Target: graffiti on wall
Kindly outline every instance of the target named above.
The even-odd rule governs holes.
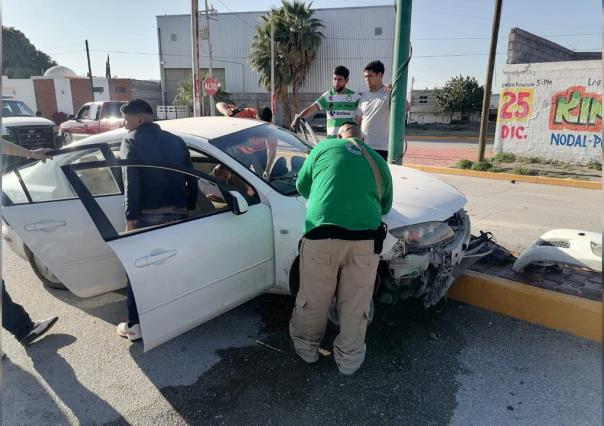
[[[538,64],[532,69],[525,66],[518,72],[509,72],[509,79],[502,84],[499,106],[495,150],[569,161],[587,161],[601,157],[602,139],[602,92],[601,79],[596,77],[602,71],[594,66],[574,69],[572,64],[561,62],[556,70],[556,64]],[[516,70],[513,65],[508,69]]]

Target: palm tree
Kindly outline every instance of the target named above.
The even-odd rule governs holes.
[[[253,68],[260,73],[259,84],[264,87],[267,91],[271,91],[271,24],[270,17],[261,17],[264,21],[263,25],[257,28],[252,45],[252,53],[250,57]],[[275,97],[282,102],[284,106],[284,117],[287,122],[291,121],[291,109],[288,97],[288,86],[291,82],[291,73],[289,68],[284,61],[283,46],[276,42],[275,45]],[[275,39],[284,39],[283,27],[275,24]]]
[[[251,62],[253,67],[260,73],[260,84],[270,89],[270,42],[271,24],[274,23],[275,29],[275,87],[277,98],[283,102],[286,126],[291,120],[291,109],[299,111],[298,92],[305,79],[308,70],[316,57],[317,51],[324,37],[320,29],[324,27],[320,20],[313,17],[314,12],[311,8],[312,2],[307,5],[303,2],[282,0],[282,6],[278,9],[272,9],[269,15],[263,18],[264,22],[262,26],[258,27],[252,46]],[[291,104],[287,90],[289,83],[292,87]]]

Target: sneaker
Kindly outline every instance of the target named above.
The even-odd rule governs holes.
[[[142,334],[140,326],[138,323],[128,327],[128,322],[121,322],[117,327],[117,334],[122,337],[127,338],[131,341],[135,341],[142,338]]]
[[[58,319],[58,316],[55,316],[42,321],[35,322],[31,331],[25,337],[20,340],[20,342],[23,346],[27,346],[37,339],[43,335],[55,324]]]

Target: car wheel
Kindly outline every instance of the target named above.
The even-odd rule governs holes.
[[[63,141],[63,146],[70,144],[73,140],[72,136],[71,134],[66,132],[67,133],[64,133],[62,137]]]
[[[59,290],[67,290],[67,287],[53,274],[49,270],[27,247],[26,250],[27,256],[33,270],[37,277],[41,280],[43,285],[46,287]]]

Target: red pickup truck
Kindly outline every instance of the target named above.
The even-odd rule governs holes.
[[[119,128],[123,126],[123,120],[120,111],[120,107],[126,102],[112,101],[103,101],[101,102],[90,102],[83,105],[75,116],[72,115],[68,116],[68,120],[60,125],[59,131],[64,145],[68,144],[75,140]]]

